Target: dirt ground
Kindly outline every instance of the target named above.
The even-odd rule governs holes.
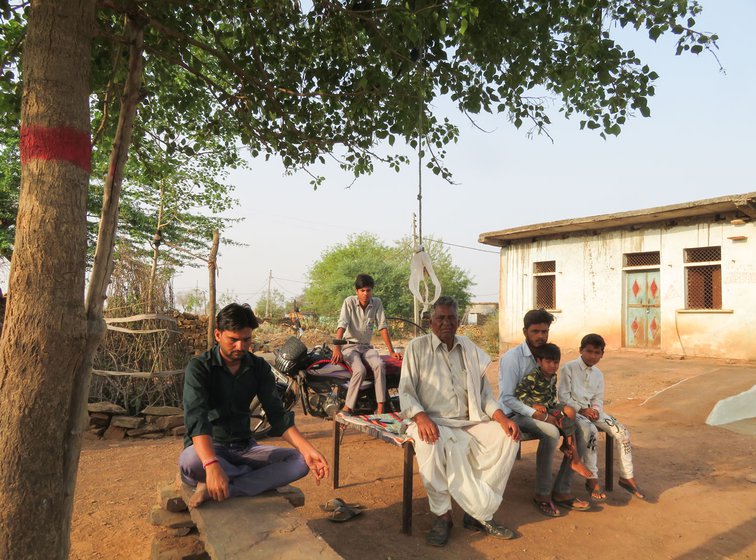
[[[519,534],[513,541],[498,541],[462,529],[462,512],[455,508],[453,536],[445,549],[427,547],[423,538],[433,519],[415,466],[412,537],[400,533],[402,478],[400,450],[351,430],[346,433],[341,450],[341,489],[334,491],[329,482],[316,486],[310,477],[296,484],[305,492],[307,504],[299,510],[312,528],[346,559],[413,559],[490,558],[563,560],[591,558],[612,559],[642,558],[687,560],[756,558],[756,484],[750,481],[756,474],[756,418],[723,427],[710,427],[703,423],[713,405],[720,399],[746,390],[756,383],[756,364],[728,363],[720,360],[680,359],[639,352],[609,352],[600,365],[606,376],[608,409],[631,429],[637,480],[650,496],[647,502],[637,500],[616,485],[607,502],[587,512],[569,512],[557,519],[543,517],[530,502],[533,490],[536,442],[523,443],[522,459],[515,464],[497,519]],[[157,498],[157,488],[175,477],[177,456],[183,444],[178,438],[138,442],[86,441],[82,454],[75,501],[71,559],[149,559],[151,543],[158,530],[149,524],[148,515]],[[328,522],[318,506],[335,496],[367,506],[365,514],[343,525]],[[298,427],[330,458],[332,450],[330,422],[298,414]],[[579,497],[587,496],[577,476],[572,487]],[[495,387],[496,375],[493,367],[489,376]]]

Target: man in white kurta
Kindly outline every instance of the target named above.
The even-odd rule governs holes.
[[[407,431],[415,441],[415,448],[420,474],[428,495],[431,510],[437,517],[428,536],[429,545],[442,546],[446,544],[452,524],[451,515],[451,498],[455,500],[465,512],[463,523],[466,528],[481,531],[499,538],[512,538],[515,534],[492,519],[500,504],[519,446],[519,428],[505,416],[493,395],[484,373],[491,359],[466,337],[455,335],[459,324],[456,303],[452,298],[442,297],[434,304],[431,319],[432,333],[412,340],[406,348],[399,390],[402,414],[411,421]]]

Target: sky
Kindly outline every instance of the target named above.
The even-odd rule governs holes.
[[[565,120],[554,108],[550,132],[553,142],[545,136],[528,137],[524,129],[517,130],[503,115],[477,118],[477,125],[490,132],[481,132],[451,106],[438,105],[460,128],[459,143],[448,147],[446,162],[457,184],[451,185],[427,171],[423,174],[422,230],[425,236],[470,248],[448,246],[454,263],[468,272],[474,281],[473,301],[498,301],[498,250],[476,242],[480,233],[543,222],[637,209],[756,191],[756,152],[752,135],[756,129],[756,66],[751,26],[756,19],[756,0],[705,0],[695,29],[719,34],[718,62],[711,54],[675,56],[673,36],[652,43],[644,33],[623,33],[621,43],[634,49],[660,76],[656,83],[656,95],[650,99],[651,118],[630,118],[619,136],[603,140],[595,131],[579,131],[579,118]],[[347,187],[352,180],[335,166],[325,169],[326,183],[314,192],[305,173],[286,177],[281,162],[250,161],[250,168],[229,176],[241,204],[228,215],[245,219],[223,234],[245,246],[220,245],[217,292],[254,305],[267,290],[270,273],[272,287],[291,299],[303,292],[308,270],[326,249],[347,242],[349,235],[370,232],[389,244],[411,233],[413,213],[417,213],[418,172],[416,156],[411,165],[397,173],[385,167]],[[182,270],[174,280],[176,294],[197,288],[207,290],[208,274],[206,267]]]

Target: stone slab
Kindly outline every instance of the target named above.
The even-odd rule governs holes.
[[[97,403],[88,403],[87,408],[90,413],[105,413],[113,415],[126,415],[127,413],[126,409],[120,406],[110,402],[99,402]]]
[[[161,416],[155,421],[155,425],[164,430],[169,430],[169,429],[184,425],[184,415],[170,415],[168,416]]]
[[[169,406],[147,406],[141,413],[145,415],[164,416],[170,416],[179,415],[183,416],[184,412],[181,408]]]
[[[130,437],[134,437],[143,436],[151,434],[158,434],[158,433],[162,435],[163,430],[158,427],[154,425],[147,425],[140,428],[133,429],[129,429],[125,434]]]
[[[173,535],[171,531],[167,531],[156,536],[152,543],[151,556],[151,560],[209,560],[209,556],[204,550],[204,548],[197,535],[188,534],[188,536],[180,537]]]
[[[289,485],[279,487],[274,490],[270,491],[270,495],[278,495],[284,498],[295,508],[302,507],[305,505],[305,497],[302,491],[299,488]]]
[[[162,486],[159,491],[158,496],[158,504],[164,509],[173,513],[177,513],[185,511],[188,509],[184,500],[178,490],[175,483],[170,483]]]
[[[89,425],[92,427],[103,428],[107,428],[110,423],[111,415],[104,413],[91,413],[89,416]]]
[[[189,513],[185,512],[174,513],[166,510],[159,506],[154,506],[150,513],[150,524],[162,526],[171,529],[183,528],[187,527],[192,528],[195,524]]]
[[[191,516],[196,525],[207,552],[212,560],[256,560],[262,558],[266,560],[337,560],[341,558],[322,538],[314,534],[305,521],[287,501],[278,495],[265,494],[260,496],[235,498],[220,502],[208,502],[197,508],[190,509]],[[189,500],[191,489],[185,486],[182,490],[185,500]]]
[[[154,432],[142,433],[134,436],[127,434],[130,437],[137,437],[141,439],[160,439],[165,437],[167,435],[161,431],[159,432]]]
[[[110,425],[116,427],[131,429],[136,429],[141,427],[144,423],[144,418],[140,417],[126,416],[113,416]]]
[[[104,439],[109,440],[121,440],[125,438],[126,430],[125,428],[118,427],[110,425],[106,430],[103,435]]]

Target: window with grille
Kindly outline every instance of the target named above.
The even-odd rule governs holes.
[[[629,267],[658,266],[660,263],[660,251],[652,251],[648,252],[628,253],[624,255],[624,266]]]
[[[686,309],[722,309],[721,268],[721,247],[714,247],[690,248],[684,250],[684,256],[686,280]]]
[[[540,262],[534,262],[534,308],[556,309],[556,270],[555,261],[542,261]]]

